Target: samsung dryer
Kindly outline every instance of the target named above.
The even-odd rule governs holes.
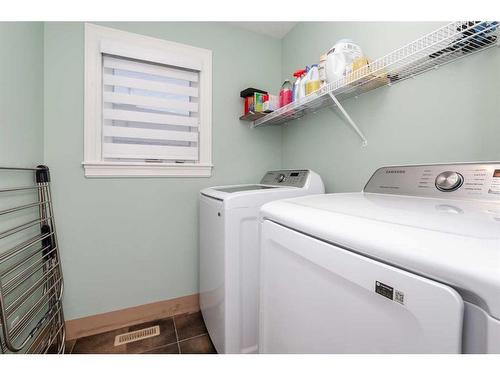
[[[500,353],[500,163],[465,163],[461,164],[385,167],[376,171],[361,193],[343,193],[290,199],[266,204],[262,207],[260,351],[264,353]]]
[[[258,184],[223,186],[213,187],[201,190],[199,197],[200,207],[200,230],[199,234],[200,262],[199,278],[200,282],[200,308],[210,336],[218,353],[256,353],[258,348],[258,326],[259,242],[259,209],[265,203],[280,199],[324,193],[324,186],[320,177],[311,170],[280,170],[267,172]]]

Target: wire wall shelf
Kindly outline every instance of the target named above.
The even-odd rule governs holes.
[[[367,141],[352,119],[348,115],[342,107],[340,101],[356,96],[379,87],[394,84],[470,55],[487,49],[494,46],[500,46],[498,21],[457,21],[448,24],[380,58],[334,82],[327,84],[315,92],[310,94],[303,98],[255,120],[251,126],[253,128],[262,126],[282,124],[327,107],[336,106],[341,110],[349,123],[359,135],[365,146]]]

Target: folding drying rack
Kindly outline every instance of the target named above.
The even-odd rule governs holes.
[[[0,323],[1,327],[0,340],[0,353],[64,353],[65,345],[65,324],[62,306],[63,280],[49,183],[50,179],[49,169],[42,165],[35,168],[16,168],[0,167]],[[17,181],[15,186],[3,186],[13,181]]]
[[[303,98],[255,120],[251,126],[253,128],[262,126],[282,124],[323,108],[334,106],[340,110],[348,123],[362,140],[362,145],[366,146],[367,140],[356,124],[343,107],[340,102],[345,99],[356,96],[379,87],[394,84],[462,58],[485,50],[495,46],[500,46],[500,24],[496,21],[456,21],[448,24],[412,42],[325,86]]]

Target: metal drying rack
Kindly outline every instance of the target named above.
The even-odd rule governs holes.
[[[65,347],[65,324],[62,306],[63,279],[51,198],[49,169],[45,166],[41,165],[35,168],[20,168],[0,167],[0,183],[19,179],[27,181],[20,186],[0,187],[0,323],[1,327],[0,340],[0,353],[23,353],[27,354],[64,353]]]

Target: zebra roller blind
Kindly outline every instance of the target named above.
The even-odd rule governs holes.
[[[174,162],[194,163],[199,160],[199,71],[186,69],[110,55],[103,53],[102,74],[102,118],[103,122],[102,133],[102,160],[129,161]]]

